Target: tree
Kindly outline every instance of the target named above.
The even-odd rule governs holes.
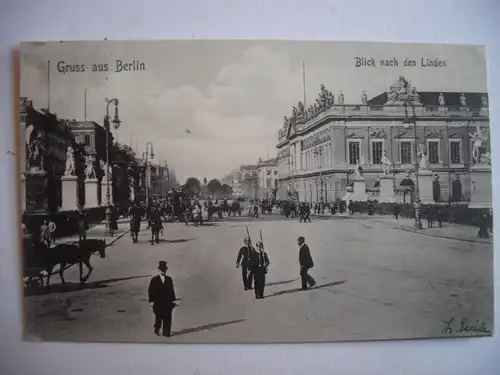
[[[217,179],[213,179],[209,181],[207,185],[208,190],[214,195],[220,191],[222,186],[221,182]]]
[[[201,184],[199,180],[197,178],[193,177],[189,177],[184,185],[184,191],[189,194],[193,195],[197,195],[200,192],[201,188]]]
[[[227,197],[232,195],[232,187],[226,184],[223,184],[221,187],[221,191],[223,195]]]

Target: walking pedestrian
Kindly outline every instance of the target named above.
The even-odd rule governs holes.
[[[153,310],[155,316],[154,331],[155,335],[160,335],[160,330],[163,326],[162,332],[163,336],[169,337],[171,336],[172,314],[173,308],[178,305],[175,303],[176,299],[172,278],[165,274],[168,268],[166,261],[159,261],[159,267],[158,265],[159,274],[153,277],[150,282],[148,290],[149,303]]]
[[[267,268],[269,265],[269,260],[267,254],[264,249],[263,243],[260,241],[256,243],[257,251],[255,254],[253,261],[253,271],[255,283],[255,298],[260,299],[264,298],[265,281],[267,272]]]
[[[40,229],[40,236],[41,242],[47,246],[48,247],[50,247],[50,234],[49,229],[48,222],[46,219],[41,226]]]
[[[55,244],[55,237],[56,225],[55,223],[51,218],[48,223],[49,235],[49,242],[53,244]]]
[[[309,247],[305,242],[305,238],[302,236],[298,237],[299,255],[300,272],[302,287],[303,290],[307,290],[308,286],[313,287],[316,283],[313,277],[308,274],[308,270],[314,267],[313,260],[311,256]]]
[[[236,268],[239,268],[241,266],[243,286],[244,286],[244,290],[252,289],[253,275],[253,271],[251,267],[252,263],[252,257],[255,251],[251,245],[249,237],[245,237],[244,241],[244,245],[239,250],[236,262]]]
[[[428,228],[432,228],[435,214],[434,216],[434,209],[431,205],[429,208],[428,206],[427,217],[427,222]]]
[[[400,211],[400,207],[398,203],[396,203],[393,208],[393,214],[395,219],[398,220],[399,215]]]

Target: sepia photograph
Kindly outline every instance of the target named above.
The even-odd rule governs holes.
[[[160,343],[287,343],[476,337],[493,335],[493,227],[490,125],[485,49],[478,45],[262,40],[156,40],[124,41],[26,42],[20,44],[18,127],[20,213],[20,255],[24,340],[35,341]]]

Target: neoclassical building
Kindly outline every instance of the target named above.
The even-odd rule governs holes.
[[[258,199],[273,199],[276,190],[278,186],[278,177],[277,162],[276,158],[271,158],[273,159],[265,160],[259,159],[257,166],[258,180]]]
[[[422,151],[428,159],[432,172],[439,177],[441,192],[440,201],[447,201],[451,195],[452,182],[458,177],[462,186],[462,201],[469,201],[471,192],[470,170],[473,154],[473,137],[476,133],[489,135],[488,94],[481,92],[419,92],[402,76],[388,90],[369,100],[365,92],[360,93],[360,102],[347,104],[341,91],[337,98],[323,86],[314,104],[307,108],[301,103],[294,107],[291,118],[286,117],[279,132],[277,165],[278,171],[278,199],[285,199],[292,194],[302,201],[317,202],[322,200],[331,201],[341,196],[351,182],[358,160],[364,173],[367,187],[372,187],[383,172],[383,156],[386,155],[391,162],[391,174],[395,176],[394,183],[396,189],[408,173],[414,180],[418,151]],[[489,155],[489,145],[486,140],[480,152]]]

